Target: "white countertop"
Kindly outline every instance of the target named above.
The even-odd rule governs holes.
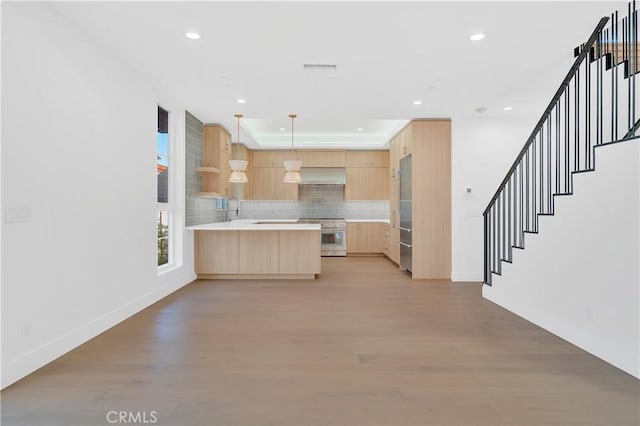
[[[240,231],[247,230],[321,230],[320,224],[309,224],[295,223],[298,221],[294,219],[284,220],[273,219],[255,220],[242,219],[229,222],[221,222],[204,224],[186,227],[187,230],[238,230]]]
[[[346,219],[347,224],[348,223],[383,223],[390,224],[390,219]]]

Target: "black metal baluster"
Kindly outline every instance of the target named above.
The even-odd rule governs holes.
[[[602,142],[602,112],[603,114],[602,77],[602,30],[599,34],[597,43],[596,47],[597,51],[597,61],[596,63],[597,67],[596,98],[597,108],[596,111],[596,145],[600,145]]]
[[[492,265],[492,272],[496,270],[496,254],[497,234],[496,217],[495,212],[496,210],[495,205],[495,201],[490,210],[491,214],[492,226],[492,240],[491,249],[492,253],[491,257]]]
[[[632,39],[632,72],[633,72],[632,79],[633,88],[632,93],[632,126],[635,126],[636,118],[636,93],[637,89],[636,84],[636,75],[638,71],[638,36],[636,3],[635,0],[633,2],[633,7],[632,20],[633,24]],[[633,135],[635,137],[635,131]]]
[[[570,180],[569,168],[570,166],[569,151],[570,119],[569,106],[570,92],[570,86],[567,86],[564,97],[565,103],[565,167],[565,193],[571,193]]]
[[[505,250],[507,243],[506,239],[507,237],[507,233],[505,228],[507,219],[506,215],[507,211],[506,201],[504,197],[504,189],[500,195],[500,204],[502,207],[502,214],[500,223],[502,238],[502,243],[500,247],[500,260],[507,258]],[[499,269],[502,270],[502,264]]]
[[[536,233],[538,229],[536,198],[537,200],[536,175],[536,141],[535,137],[532,143],[533,150],[532,148],[532,208],[533,230]]]
[[[484,277],[483,282],[490,285],[489,276],[489,258],[488,260],[489,252],[489,243],[488,234],[489,230],[488,215],[485,211],[483,214],[484,230],[484,272],[483,270]]]
[[[525,160],[525,164],[527,169],[524,175],[526,180],[525,189],[526,194],[525,201],[526,199],[525,206],[526,212],[525,217],[526,223],[525,230],[530,232],[531,228],[529,226],[529,150],[531,149],[527,149],[527,151],[524,155]]]
[[[544,187],[545,189],[544,182],[544,143],[543,139],[544,133],[544,128],[542,128],[540,132],[539,145],[539,204],[538,213],[544,213]]]
[[[631,3],[628,3],[627,17],[624,20],[623,26],[624,52],[623,56],[625,65],[625,78],[627,85],[627,131],[632,129],[633,124],[631,121],[631,67],[629,50],[630,52],[630,33]]]
[[[523,166],[522,159],[519,166],[519,172],[520,176],[519,181],[520,185],[519,190],[520,220],[520,229],[519,236],[520,240],[519,247],[524,248],[524,231],[525,227],[524,222],[524,212],[523,210],[524,204],[523,177],[523,170],[524,166]]]
[[[556,106],[555,123],[556,130],[555,135],[555,148],[556,152],[555,171],[555,195],[560,193],[560,139],[560,102],[559,100]]]
[[[618,139],[618,72],[617,68],[619,60],[618,57],[618,52],[619,50],[617,46],[619,37],[618,18],[618,13],[616,10],[615,14],[614,29],[614,33],[615,49],[613,49],[614,54],[614,58],[613,62],[614,66],[612,70],[613,77],[615,81],[614,88],[614,94],[615,116],[614,133],[612,138],[612,142]]]
[[[552,186],[551,179],[552,175],[551,170],[551,120],[550,118],[547,127],[547,208],[546,213],[553,213],[552,200],[552,192],[551,190]]]
[[[585,132],[585,169],[590,169],[590,147],[591,125],[591,65],[588,59],[585,62]]]
[[[506,220],[507,240],[507,244],[505,248],[506,251],[505,256],[506,254],[505,260],[511,261],[510,253],[511,249],[511,209],[511,188],[511,184],[512,180],[511,179],[507,182],[506,193],[507,219]]]

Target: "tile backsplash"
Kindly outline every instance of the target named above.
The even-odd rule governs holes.
[[[344,201],[344,185],[332,184],[300,184],[298,187],[298,200],[305,202],[317,202],[321,201],[330,202],[337,202]]]
[[[310,217],[342,218],[349,219],[389,219],[389,201],[327,201],[323,200],[309,201],[260,201],[244,200],[239,202],[238,215],[232,210],[229,214],[230,219],[296,219]]]

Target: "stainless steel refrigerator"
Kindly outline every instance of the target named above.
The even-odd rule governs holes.
[[[401,268],[410,272],[412,271],[412,211],[411,154],[400,160],[399,181],[399,199],[400,221],[399,230],[400,228],[400,264]]]

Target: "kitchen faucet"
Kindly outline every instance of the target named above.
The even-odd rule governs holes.
[[[239,214],[239,201],[236,197],[232,197],[227,200],[227,207],[225,213],[225,222],[226,222],[230,221],[229,216],[229,211],[230,203],[232,200],[235,201],[236,205],[236,218]]]

